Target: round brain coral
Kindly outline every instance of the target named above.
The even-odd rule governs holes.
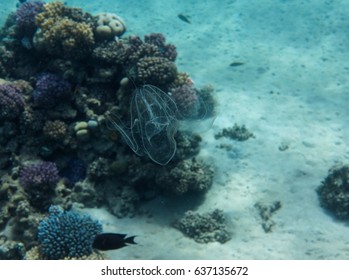
[[[39,76],[36,82],[36,86],[33,95],[34,102],[37,106],[47,108],[51,108],[63,99],[67,99],[70,95],[71,91],[71,87],[69,83],[64,79],[57,75],[48,73],[44,73]]]
[[[59,180],[58,170],[56,164],[52,162],[38,162],[40,163],[35,163],[24,166],[21,169],[19,175],[20,184],[26,188],[46,188],[48,187],[53,188]]]
[[[1,84],[0,87],[0,121],[7,120],[12,120],[19,116],[23,110],[25,104],[20,92],[17,87],[7,84]]]
[[[49,216],[41,221],[38,228],[38,240],[41,245],[41,251],[44,258],[55,260],[67,258],[77,258],[90,255],[92,252],[92,245],[96,235],[102,232],[102,227],[100,223],[91,219],[89,216],[80,214],[72,211],[63,211],[61,207],[57,206],[51,206],[49,209]]]
[[[120,17],[113,13],[101,13],[96,16],[97,24],[95,31],[97,38],[104,40],[109,40],[114,39],[115,36],[120,37],[126,30],[126,25],[122,19]]]

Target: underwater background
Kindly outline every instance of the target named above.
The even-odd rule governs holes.
[[[228,1],[159,1],[69,1],[45,5],[37,1],[2,1],[0,47],[0,259],[215,259],[348,259],[349,181],[348,82],[349,34],[349,1],[236,0]],[[110,238],[102,233],[118,233],[137,237],[124,248],[113,246],[116,240],[102,239],[111,246],[105,252],[95,238]],[[107,26],[117,20],[116,31]]]

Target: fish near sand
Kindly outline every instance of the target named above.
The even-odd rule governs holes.
[[[189,24],[191,24],[191,21],[190,21],[188,16],[182,14],[178,14],[178,18],[185,22]]]
[[[103,233],[98,235],[97,235],[92,245],[93,248],[103,251],[110,250],[114,250],[119,249],[126,246],[130,244],[137,244],[134,240],[135,236],[126,237],[127,235],[128,234],[108,233]]]

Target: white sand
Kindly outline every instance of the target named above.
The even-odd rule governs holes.
[[[218,116],[211,130],[205,132],[200,157],[217,165],[214,183],[203,203],[197,210],[203,212],[219,208],[225,211],[234,235],[231,240],[223,245],[218,243],[198,244],[168,225],[176,216],[176,208],[167,201],[159,199],[151,205],[154,217],[150,218],[117,219],[103,210],[89,210],[92,214],[103,222],[104,230],[137,235],[137,245],[110,252],[109,257],[116,259],[348,259],[349,251],[348,226],[331,218],[319,205],[316,189],[327,174],[328,169],[338,163],[349,163],[348,103],[349,15],[349,1],[320,1],[253,0],[221,1],[214,0],[200,1],[167,0],[162,1],[114,0],[110,5],[105,1],[93,1],[85,7],[90,10],[115,12],[124,18],[129,28],[127,33],[141,35],[157,32],[165,33],[168,42],[176,44],[179,54],[177,64],[181,71],[189,72],[198,86],[211,83],[216,89],[216,98],[219,103]],[[283,206],[272,218],[276,224],[272,233],[265,233],[261,226],[261,220],[254,205],[258,201],[273,201],[280,200]],[[235,123],[245,126],[257,136],[245,142],[236,142],[226,139],[214,140],[214,134]],[[178,19],[178,12],[191,16],[192,25]],[[232,144],[234,149],[229,152],[215,147],[221,143]],[[236,61],[246,62],[244,66],[230,67],[230,63]],[[290,145],[286,151],[279,151],[278,147],[282,142]],[[80,5],[81,1],[66,1],[71,5]]]
[[[319,205],[316,189],[327,175],[328,169],[338,163],[348,163],[348,148],[348,76],[349,42],[347,16],[349,12],[349,4],[344,0],[328,5],[315,1],[274,1],[270,0],[246,1],[188,1],[196,4],[171,5],[174,1],[143,1],[144,5],[128,9],[141,1],[129,1],[115,5],[115,11],[122,15],[130,27],[129,31],[140,35],[156,32],[163,32],[169,41],[177,46],[179,54],[177,64],[181,70],[189,72],[198,86],[209,83],[214,85],[219,106],[218,115],[212,129],[203,134],[204,140],[200,157],[217,165],[214,183],[198,211],[203,212],[219,208],[225,211],[234,234],[231,240],[225,244],[212,243],[203,245],[185,237],[168,225],[176,216],[176,209],[165,203],[154,202],[153,218],[117,219],[105,216],[105,211],[96,210],[96,217],[105,217],[106,230],[138,235],[136,239],[139,244],[111,252],[109,257],[118,259],[348,259],[349,252],[348,225],[331,218]],[[271,233],[265,233],[261,226],[261,220],[254,205],[257,201],[270,202],[280,200],[283,206],[272,218],[276,224]],[[214,134],[236,123],[245,124],[257,137],[241,143],[226,139],[214,140]],[[177,18],[178,12],[191,16],[192,24],[186,24]],[[232,144],[234,149],[229,152],[215,147],[221,143]],[[246,62],[244,66],[230,67],[230,63],[236,61]],[[282,142],[289,145],[289,149],[280,152],[278,148]]]

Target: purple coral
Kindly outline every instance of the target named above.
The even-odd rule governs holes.
[[[55,186],[59,179],[58,170],[56,164],[52,162],[38,162],[40,163],[35,163],[27,165],[22,167],[20,171],[19,176],[20,183],[23,187],[28,188],[52,187]]]
[[[178,86],[171,89],[170,90],[172,99],[176,104],[180,115],[179,117],[185,118],[189,117],[193,117],[197,114],[199,107],[199,102],[198,98],[197,93],[194,87],[190,85],[184,84],[185,85]]]
[[[14,119],[19,116],[23,109],[25,104],[20,91],[17,87],[7,84],[4,84],[0,85],[0,121],[5,120],[10,120]]]
[[[26,36],[32,36],[35,32],[37,27],[36,26],[35,21],[36,15],[42,12],[43,11],[43,7],[45,3],[41,1],[37,1],[31,0],[20,5],[16,12],[16,22],[17,32],[21,34],[19,35]]]
[[[34,103],[40,107],[49,108],[53,107],[56,104],[63,99],[67,99],[70,95],[71,90],[71,86],[69,82],[57,75],[48,73],[44,73],[39,76],[36,82],[36,86],[35,90],[33,94]]]
[[[153,45],[157,47],[160,52],[161,56],[166,58],[174,62],[177,56],[177,53],[175,45],[171,44],[166,44],[166,40],[163,34],[159,33],[151,33],[153,34],[145,35],[144,40],[144,42]]]

